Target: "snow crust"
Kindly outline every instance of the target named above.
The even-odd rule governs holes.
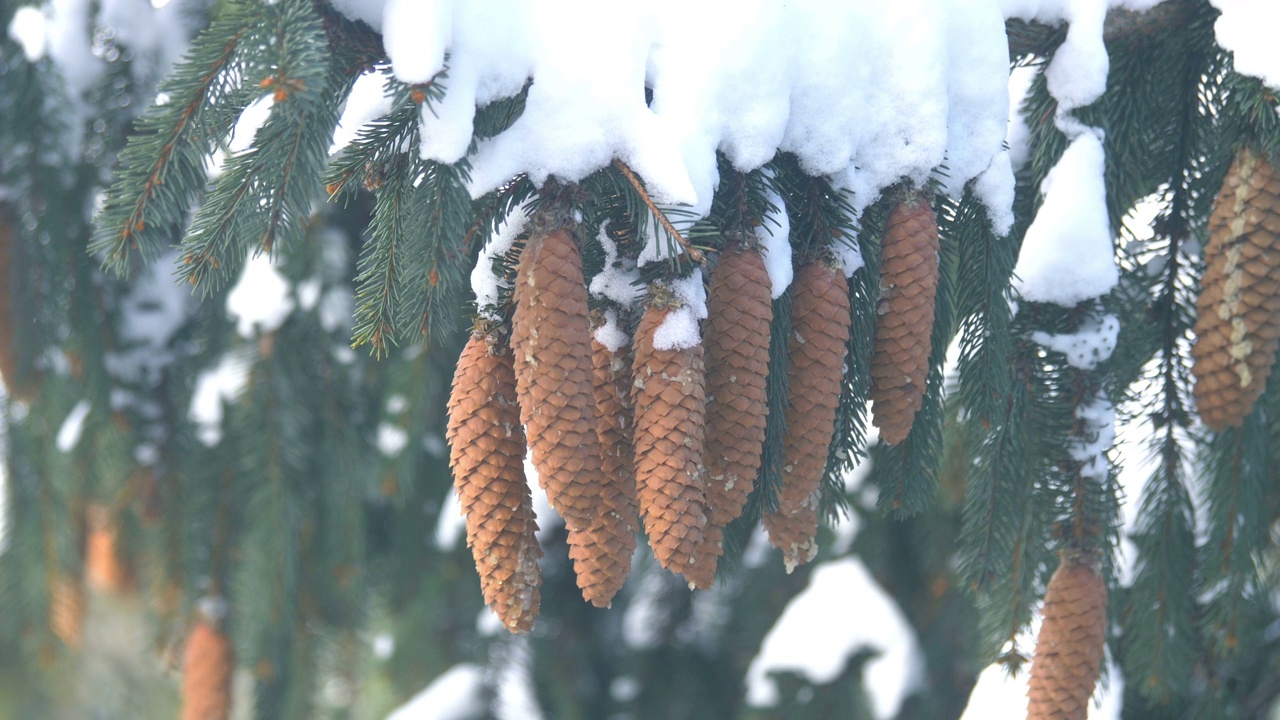
[[[1271,88],[1280,90],[1280,54],[1276,50],[1274,35],[1275,28],[1280,26],[1280,5],[1266,0],[1210,0],[1211,4],[1222,12],[1215,23],[1215,34],[1218,44],[1234,53],[1234,69],[1243,74],[1256,76]]]
[[[1069,365],[1084,370],[1092,370],[1110,357],[1115,348],[1120,328],[1119,319],[1113,315],[1106,315],[1101,318],[1087,318],[1074,333],[1052,334],[1039,331],[1033,332],[1032,339],[1037,343],[1052,350],[1066,354]]]
[[[1025,236],[1015,269],[1015,287],[1026,300],[1054,303],[1068,307],[1108,293],[1119,281],[1119,271],[1115,263],[1103,179],[1105,161],[1101,131],[1083,127],[1056,165],[1048,172],[1041,187],[1045,199]]]
[[[260,253],[251,253],[238,281],[228,294],[226,301],[226,311],[228,316],[236,320],[237,333],[243,338],[251,338],[259,334],[269,334],[277,330],[294,310],[296,304],[291,292],[291,285],[276,269],[269,255]]]
[[[789,238],[790,232],[789,220],[783,199],[775,191],[769,190],[768,200],[775,210],[766,215],[761,225],[756,231],[756,236],[760,240],[762,253],[770,281],[772,299],[776,300],[782,296],[793,280],[792,251]]]
[[[82,437],[85,421],[91,409],[90,403],[86,400],[80,400],[69,412],[57,433],[55,443],[59,452],[68,453],[75,449]]]
[[[921,684],[924,672],[923,661],[915,635],[898,606],[878,584],[860,560],[854,557],[845,557],[818,565],[813,571],[806,589],[792,599],[764,640],[747,673],[747,701],[754,706],[772,706],[779,702],[779,689],[769,673],[779,671],[793,671],[801,674],[815,684],[829,683],[838,676],[850,656],[865,647],[880,653],[866,663],[864,685],[870,696],[873,711],[877,718],[892,718],[897,714],[904,699]],[[831,622],[831,618],[854,618],[876,618],[875,622]]]
[[[706,292],[701,269],[697,269],[688,277],[672,281],[666,286],[680,301],[680,306],[669,312],[654,333],[653,345],[655,349],[666,351],[692,348],[699,344],[701,340],[699,321],[707,318]]]
[[[619,158],[638,173],[657,202],[690,207],[697,216],[706,215],[717,183],[716,150],[722,151],[739,171],[758,169],[780,150],[794,153],[808,173],[831,176],[839,187],[855,192],[859,208],[871,202],[883,188],[905,177],[921,184],[945,162],[947,191],[954,193],[989,166],[1005,135],[1008,58],[1001,3],[996,0],[918,0],[906,3],[781,3],[747,0],[728,13],[713,0],[597,3],[580,0],[496,0],[484,3],[411,0],[333,0],[335,8],[380,28],[397,78],[418,84],[436,78],[446,88],[445,99],[422,112],[422,156],[453,163],[467,153],[476,108],[517,93],[531,80],[524,114],[510,129],[483,143],[472,160],[470,191],[477,197],[525,172],[538,184],[553,176],[573,182]]]

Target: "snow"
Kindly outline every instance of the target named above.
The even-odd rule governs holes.
[[[55,443],[58,450],[63,453],[69,453],[78,445],[83,433],[84,423],[91,409],[90,403],[86,400],[80,400],[69,412],[57,433]]]
[[[1056,165],[1048,172],[1042,184],[1043,202],[1026,234],[1015,269],[1015,287],[1024,299],[1070,306],[1107,294],[1119,280],[1119,273],[1115,261],[1106,203],[1104,180],[1104,153],[1100,131],[1082,128]]]
[[[1106,453],[1116,443],[1115,410],[1104,393],[1100,392],[1090,401],[1079,405],[1075,412],[1077,418],[1084,422],[1083,436],[1072,441],[1068,449],[1073,459],[1083,464],[1079,472],[1082,477],[1100,481],[1106,481],[1110,466]]]
[[[604,321],[593,333],[593,338],[611,352],[617,353],[630,343],[630,337],[622,327],[616,311],[608,309],[603,312]]]
[[[443,552],[449,552],[456,548],[459,540],[463,535],[465,530],[465,520],[455,491],[451,484],[440,510],[436,515],[435,542],[437,548]],[[486,610],[485,614],[492,614]]]
[[[501,322],[501,309],[499,305],[502,289],[510,287],[510,282],[504,278],[493,273],[493,261],[508,252],[524,229],[528,221],[528,216],[524,205],[513,211],[502,223],[488,241],[480,253],[471,275],[471,283],[476,299],[477,310],[481,316],[495,322]]]
[[[1084,370],[1092,370],[1110,357],[1115,348],[1120,326],[1118,318],[1113,315],[1106,315],[1101,318],[1090,317],[1083,321],[1075,333],[1051,334],[1039,331],[1033,332],[1032,339],[1037,343],[1052,350],[1065,354],[1070,366]]]
[[[948,25],[948,48],[947,69],[948,106],[946,159],[947,175],[943,180],[944,192],[953,198],[960,198],[967,181],[984,173],[993,161],[991,148],[1000,146],[1007,133],[1008,118],[980,105],[1007,94],[1009,57],[1007,44],[971,42],[970,38],[991,36],[995,28],[1004,28],[1004,19],[998,8],[984,0],[950,0],[952,20]],[[1012,194],[1012,177],[1008,185]]]
[[[780,195],[770,189],[767,198],[775,210],[766,214],[761,225],[755,232],[760,241],[762,254],[771,284],[771,296],[775,301],[783,295],[793,279],[792,250],[789,239],[790,229],[789,221],[784,202]]]
[[[106,354],[106,363],[113,376],[127,382],[140,383],[146,386],[155,386],[160,382],[164,369],[173,361],[173,353],[169,346],[174,335],[187,321],[194,303],[189,293],[172,280],[171,272],[177,261],[177,252],[169,251],[155,261],[137,270],[132,277],[128,292],[122,300],[120,309],[119,346]]]
[[[408,433],[402,428],[389,422],[381,422],[378,427],[376,441],[377,446],[382,455],[392,458],[399,456],[408,443]]]
[[[390,713],[385,720],[470,720],[476,716],[476,709],[483,707],[485,685],[483,668],[472,663],[461,663],[452,667],[403,705]]]
[[[24,6],[17,9],[14,14],[7,30],[9,37],[20,45],[27,61],[33,63],[37,62],[45,56],[48,47],[47,24],[47,18],[38,8],[30,6]]]
[[[445,51],[452,18],[452,3],[441,0],[387,0],[382,21],[384,44],[398,79],[409,84],[427,83],[443,68]]]
[[[1020,109],[1030,92],[1032,83],[1038,72],[1035,66],[1020,66],[1012,69],[1008,79],[1009,107],[1009,117],[1006,140],[1009,156],[1013,170],[1020,170],[1030,158],[1030,149],[1031,135],[1029,126]]]
[[[597,240],[601,245],[605,255],[605,261],[601,272],[594,276],[589,285],[589,290],[592,294],[611,300],[624,308],[634,307],[643,297],[645,291],[643,285],[639,283],[640,274],[633,260],[619,256],[617,245],[608,235],[607,230],[608,222],[604,222],[597,235]]]
[[[105,65],[93,52],[91,45],[92,37],[91,0],[51,0],[46,5],[48,49],[49,55],[60,69],[73,98],[81,98],[99,82],[105,72]]]
[[[200,373],[197,379],[187,417],[196,425],[196,433],[199,440],[208,447],[216,446],[222,439],[223,402],[234,402],[247,386],[251,361],[249,354],[241,351],[232,351],[224,355],[217,365]]]
[[[1210,0],[1211,4],[1222,12],[1215,24],[1215,33],[1218,44],[1234,53],[1234,69],[1240,73],[1258,77],[1272,89],[1280,90],[1280,53],[1275,52],[1274,29],[1280,25],[1280,5],[1264,0]]]
[[[916,637],[898,606],[878,584],[858,558],[846,557],[816,565],[805,590],[791,600],[765,638],[758,653],[749,666],[746,678],[748,703],[754,706],[771,706],[779,703],[778,686],[768,674],[779,671],[799,672],[814,684],[831,683],[840,673],[851,656],[865,647],[878,653],[864,667],[864,682],[876,718],[891,718],[897,714],[905,697],[919,687],[924,673],[923,661]],[[876,618],[874,622],[829,622],[833,618]]]
[[[277,271],[269,254],[255,253],[250,254],[238,281],[228,294],[226,301],[226,311],[229,317],[236,320],[237,333],[242,337],[250,338],[275,332],[293,311],[295,306],[289,282]]]
[[[679,306],[669,312],[654,333],[653,345],[656,350],[666,351],[687,349],[697,346],[701,340],[698,321],[707,318],[706,293],[701,269],[697,269],[688,277],[673,280],[666,286],[680,302]]]
[[[922,0],[902,4],[742,2],[727,14],[720,2],[661,0],[645,3],[596,3],[583,0],[497,1],[487,3],[335,0],[336,8],[381,29],[395,75],[404,82],[426,83],[444,68],[445,99],[423,108],[422,156],[452,163],[467,153],[476,108],[517,93],[531,80],[524,113],[507,131],[481,143],[472,160],[470,191],[478,197],[524,172],[538,185],[551,176],[574,182],[619,158],[636,171],[657,203],[688,206],[696,216],[706,215],[717,180],[716,151],[721,151],[740,172],[758,169],[780,150],[794,153],[808,173],[831,176],[841,188],[854,191],[861,208],[902,177],[921,185],[939,165],[947,164],[946,187],[954,193],[986,168],[1004,140],[1007,49],[1001,4],[995,0]]]
[[[1015,218],[1013,209],[1014,195],[1014,168],[1010,152],[1003,151],[991,160],[991,165],[974,180],[973,187],[975,195],[983,204],[986,209],[994,232],[998,235],[1007,235],[1011,229]]]
[[[492,662],[498,666],[493,711],[494,720],[543,720],[543,714],[538,705],[530,668],[531,658],[527,638],[512,638],[494,647],[491,653],[495,656]]]
[[[377,68],[363,73],[354,83],[348,96],[333,137],[329,153],[335,154],[352,142],[366,125],[391,112],[391,98],[386,94],[385,77]]]

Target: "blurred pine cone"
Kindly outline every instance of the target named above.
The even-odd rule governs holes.
[[[1280,342],[1280,178],[1271,162],[1247,149],[1242,149],[1229,170],[1209,220],[1209,241],[1204,251],[1207,266],[1202,278],[1192,350],[1196,405],[1205,425],[1219,432],[1229,425],[1240,426],[1265,388]]]
[[[762,519],[771,543],[782,551],[788,572],[816,557],[819,494],[834,430],[851,321],[847,281],[842,271],[823,262],[805,264],[798,272],[792,285],[792,330],[789,342],[789,393],[784,441],[784,462],[777,511],[765,513]]]
[[[1089,701],[1100,673],[1105,647],[1107,591],[1104,581],[1092,564],[1065,556],[1048,584],[1043,609],[1043,618],[1030,671],[1028,720],[1085,720]]]
[[[224,720],[228,719],[231,702],[231,683],[234,666],[232,646],[227,636],[210,621],[201,617],[192,627],[187,637],[184,652],[180,720]]]
[[[897,204],[887,219],[882,246],[881,287],[871,375],[870,397],[874,404],[873,422],[880,430],[880,439],[889,444],[897,444],[906,439],[922,403],[928,373],[938,273],[939,234],[934,213],[926,198],[917,197]]]
[[[539,612],[541,577],[537,561],[542,555],[535,534],[537,527],[523,465],[525,446],[517,404],[511,354],[495,334],[476,331],[468,341],[459,360],[448,405],[449,417],[447,432],[457,495],[466,520],[467,536],[480,578],[484,599],[511,632],[529,632]]]
[[[521,420],[526,427],[533,463],[551,505],[563,516],[570,529],[587,529],[600,513],[601,453],[596,425],[588,299],[579,250],[568,230],[561,228],[548,234],[531,237],[520,258],[514,295],[515,305],[511,336]]]

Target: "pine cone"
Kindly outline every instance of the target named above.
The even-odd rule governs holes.
[[[726,526],[740,515],[760,469],[768,407],[766,383],[769,361],[769,337],[772,314],[770,279],[760,252],[736,246],[724,251],[711,277],[705,338],[707,403],[705,456],[708,528]],[[713,578],[717,558],[722,554],[721,533],[705,533],[700,565],[710,562],[710,573]]]
[[[86,542],[85,575],[87,583],[97,590],[109,593],[119,593],[125,589],[129,581],[128,574],[117,553],[116,530],[112,523],[109,509],[101,506],[91,506],[87,511],[89,531]]]
[[[659,303],[650,306],[645,312],[635,337],[633,404],[635,411],[635,459],[637,486],[644,526],[651,546],[661,566],[675,573],[684,573],[693,560],[703,536],[705,494],[702,461],[704,442],[705,383],[702,345],[680,350],[658,350],[654,348],[654,334],[672,309]]]
[[[880,430],[880,439],[889,444],[897,444],[906,439],[922,403],[928,372],[938,273],[939,238],[935,215],[927,199],[918,197],[895,206],[888,217],[882,244],[881,294],[877,310],[879,317],[875,338],[870,397],[874,404],[873,422]]]
[[[1100,672],[1105,646],[1107,589],[1097,570],[1087,563],[1065,557],[1048,584],[1043,610],[1043,619],[1030,671],[1028,720],[1084,720],[1087,715],[1087,706]]]
[[[478,331],[469,339],[458,362],[448,406],[449,418],[447,437],[450,447],[450,462],[461,509],[466,518],[467,541],[473,552],[485,601],[510,631],[520,633],[530,630],[539,611],[541,576],[537,561],[543,555],[535,537],[537,526],[523,466],[525,446],[516,400],[515,380],[510,353],[493,334]]]
[[[630,394],[631,374],[626,350],[613,351],[593,339],[594,391],[597,413],[598,436],[603,453],[602,513],[586,531],[569,531],[569,552],[583,597],[597,607],[608,607],[628,576],[639,527],[632,437],[633,419]]]
[[[180,720],[225,720],[229,716],[231,683],[234,666],[232,647],[228,638],[209,621],[201,619],[194,624],[187,638],[184,652]]]
[[[514,295],[515,305],[511,343],[514,353],[521,421],[526,427],[533,463],[552,506],[563,516],[570,529],[588,529],[600,512],[600,487],[603,481],[592,381],[591,339],[588,312],[588,296],[577,246],[568,231],[562,228],[530,239],[520,258]]]
[[[0,207],[0,379],[13,397],[28,399],[28,394],[18,387],[19,371],[17,354],[14,345],[15,324],[13,299],[14,287],[12,280],[13,269],[12,244],[15,240],[12,223]]]
[[[84,611],[85,601],[83,584],[78,577],[62,576],[50,581],[50,597],[49,622],[51,631],[66,647],[74,649],[80,647],[83,637]]]
[[[1227,425],[1240,426],[1264,390],[1280,344],[1280,179],[1274,166],[1266,159],[1242,148],[1226,177],[1209,220],[1209,242],[1204,252],[1207,265],[1201,284],[1193,348],[1196,406],[1205,425],[1221,432]]]
[[[785,417],[784,459],[777,511],[765,513],[762,519],[771,543],[782,551],[788,572],[816,557],[819,494],[838,408],[846,347],[850,336],[851,315],[847,281],[842,271],[820,262],[806,264],[797,273],[791,289],[793,296],[792,331],[789,343],[789,401]]]

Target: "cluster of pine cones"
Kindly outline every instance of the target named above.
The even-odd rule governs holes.
[[[482,318],[459,358],[449,405],[448,439],[456,486],[485,600],[512,633],[530,630],[539,610],[541,549],[523,465],[526,447],[551,505],[564,517],[576,578],[586,601],[605,608],[625,581],[641,524],[660,565],[702,590],[713,585],[725,527],[741,514],[760,470],[765,434],[772,306],[769,275],[759,249],[734,243],[722,251],[710,275],[702,344],[669,350],[655,334],[684,301],[662,283],[654,283],[630,348],[612,350],[595,339],[579,248],[568,228],[532,232],[518,261],[510,327]],[[772,544],[782,551],[789,570],[816,557],[820,486],[835,425],[851,322],[848,283],[837,263],[821,257],[798,267],[790,290],[793,304],[782,478],[777,507],[765,511],[762,521]],[[883,280],[873,373],[876,422],[886,443],[901,442],[907,435],[923,397],[937,280],[938,231],[928,200],[915,198],[892,211],[883,242]]]

